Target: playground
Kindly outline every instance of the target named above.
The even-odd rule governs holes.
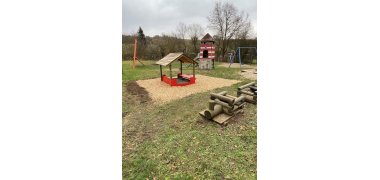
[[[201,117],[198,113],[208,107],[210,93],[226,91],[230,94],[235,94],[238,87],[253,81],[241,75],[241,68],[224,67],[220,62],[215,62],[215,70],[206,70],[194,69],[196,83],[184,86],[172,86],[160,80],[160,68],[155,61],[141,61],[144,65],[137,63],[135,68],[132,67],[132,61],[123,61],[123,179],[163,179],[167,178],[174,179],[192,179],[196,177],[202,179],[218,178],[223,179],[256,179],[256,104],[246,104],[243,112],[230,119],[227,127]],[[176,78],[177,74],[193,74],[193,66],[182,66],[182,73],[180,68],[182,64],[173,62],[171,69],[162,67],[162,74],[168,75],[171,71]],[[243,70],[249,70],[253,67],[242,67]]]

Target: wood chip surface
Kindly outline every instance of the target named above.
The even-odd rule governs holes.
[[[171,86],[163,82],[159,78],[144,80],[140,80],[136,81],[138,85],[144,88],[148,91],[150,96],[155,103],[165,103],[174,100],[182,98],[196,93],[205,92],[214,89],[229,86],[240,82],[242,81],[236,80],[232,80],[220,78],[212,77],[201,75],[196,75],[196,80],[195,84],[184,86]]]

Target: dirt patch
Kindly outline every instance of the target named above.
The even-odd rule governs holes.
[[[147,139],[149,139],[155,130],[155,124],[146,124],[144,120],[140,118],[148,111],[152,111],[152,106],[146,102],[152,101],[147,90],[136,83],[136,81],[130,81],[123,85],[123,100],[126,106],[130,107],[127,111],[123,112],[123,160],[127,159],[130,154],[135,151],[139,144],[140,144]]]
[[[243,77],[244,77],[248,79],[255,80],[257,79],[257,73],[256,69],[246,69],[244,70],[240,73]]]
[[[168,102],[188,96],[195,93],[206,92],[210,90],[227,86],[229,86],[242,81],[236,80],[232,80],[220,78],[212,77],[201,75],[196,75],[196,83],[191,85],[183,86],[175,86],[171,87],[171,86],[163,82],[159,78],[144,80],[140,80],[136,81],[138,85],[145,88],[149,92],[149,96],[153,99],[154,102],[159,104]]]
[[[126,84],[126,92],[134,96],[139,97],[137,98],[140,103],[140,104],[148,102],[152,100],[149,95],[145,88],[139,86],[136,82],[137,81],[131,81]]]

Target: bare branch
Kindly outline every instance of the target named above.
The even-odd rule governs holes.
[[[208,18],[209,23],[209,27],[217,32],[221,42],[221,52],[222,58],[224,58],[229,42],[232,37],[242,35],[246,38],[251,26],[248,15],[243,12],[239,13],[236,7],[232,4],[228,2],[221,3],[217,1],[212,12],[210,14]]]

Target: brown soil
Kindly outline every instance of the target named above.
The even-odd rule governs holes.
[[[144,89],[146,88],[140,87],[135,81],[131,81],[125,84],[124,83],[123,92],[123,101],[127,102],[129,106],[136,106],[140,104],[144,104],[152,100],[149,95],[149,93]],[[123,112],[122,114],[122,118],[123,117],[127,116],[129,112]]]
[[[130,106],[138,107],[133,110],[133,113],[123,112],[123,159],[127,159],[128,155],[135,151],[137,146],[146,139],[150,138],[151,135],[154,128],[151,128],[150,125],[144,123],[140,118],[144,112],[152,108],[152,106],[147,106],[146,102],[152,101],[152,100],[145,88],[141,87],[134,81],[130,81],[124,85],[123,96],[123,100]]]
[[[149,95],[145,88],[139,86],[136,82],[137,81],[131,81],[126,84],[126,91],[127,93],[138,97],[138,102],[139,100],[140,104],[148,102],[152,100]]]

